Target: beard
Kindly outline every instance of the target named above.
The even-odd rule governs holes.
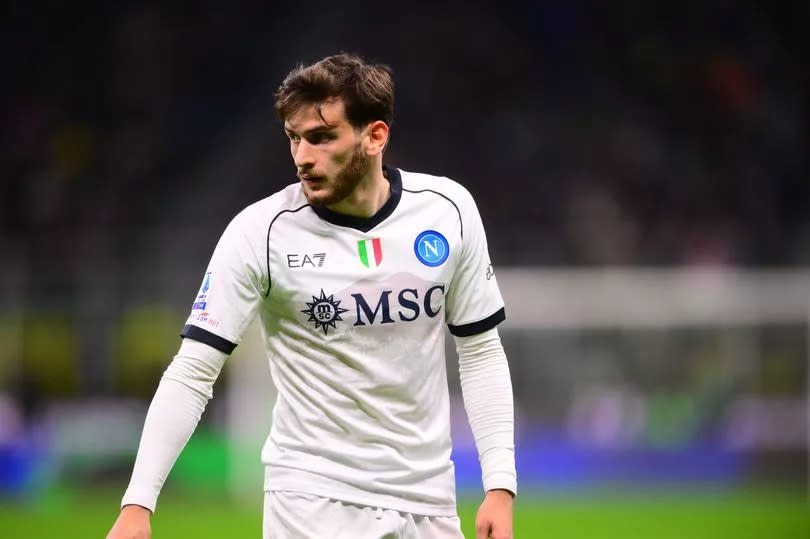
[[[335,176],[333,180],[327,180],[314,191],[304,188],[304,193],[310,205],[321,207],[332,205],[340,202],[350,195],[367,174],[370,167],[370,158],[364,154],[358,143],[353,149],[349,161]]]

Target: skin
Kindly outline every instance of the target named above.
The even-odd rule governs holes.
[[[381,121],[375,121],[357,130],[346,120],[344,106],[340,99],[332,99],[318,106],[314,104],[302,106],[285,121],[284,127],[289,139],[291,153],[304,194],[310,203],[317,206],[324,206],[338,213],[369,218],[383,205],[390,195],[390,185],[383,175],[382,164],[382,153],[388,138],[388,125]]]
[[[476,525],[475,529],[476,539],[513,539],[513,496],[511,492],[501,489],[493,489],[488,491],[476,515]]]
[[[136,505],[127,505],[122,508],[121,512],[107,536],[107,539],[149,539],[151,536],[151,511],[146,508]]]
[[[382,154],[388,140],[389,128],[383,121],[374,121],[359,129],[352,126],[345,117],[345,107],[340,99],[332,99],[322,103],[302,106],[285,121],[284,128],[289,140],[291,153],[304,194],[311,205],[324,207],[341,214],[370,218],[383,206],[390,196],[390,185],[384,175],[382,167]],[[494,489],[487,492],[476,516],[476,539],[512,539],[512,494],[506,490]],[[106,539],[149,539],[151,535],[150,527],[151,511],[138,505],[126,505],[122,510]]]

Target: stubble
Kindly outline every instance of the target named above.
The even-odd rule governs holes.
[[[311,193],[304,189],[304,193],[308,201],[311,205],[320,207],[327,206],[339,203],[350,195],[368,173],[370,166],[370,159],[363,152],[360,144],[357,144],[354,148],[349,162],[340,170],[332,181],[324,189]]]

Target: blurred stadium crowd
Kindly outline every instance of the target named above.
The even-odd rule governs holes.
[[[239,207],[295,180],[281,131],[269,112],[274,88],[292,64],[345,48],[393,65],[398,85],[396,120],[388,162],[399,167],[445,174],[463,181],[480,200],[496,263],[560,265],[729,263],[763,265],[810,263],[810,213],[807,169],[807,53],[800,32],[810,10],[800,2],[778,11],[756,3],[711,0],[692,7],[626,1],[606,6],[580,1],[543,6],[533,2],[507,2],[495,7],[465,3],[418,4],[404,12],[391,6],[312,5],[312,12],[257,1],[239,8],[207,1],[190,9],[128,2],[69,5],[53,2],[47,10],[18,6],[3,37],[6,54],[0,219],[4,243],[45,246],[64,263],[82,255],[76,243],[101,236],[110,256],[142,226],[165,225],[169,234],[178,220],[205,221],[199,232],[215,236]],[[254,141],[218,177],[202,180],[237,140],[249,137]],[[199,194],[192,209],[178,201],[193,191]]]

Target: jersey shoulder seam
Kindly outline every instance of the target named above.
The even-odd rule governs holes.
[[[266,240],[266,259],[267,283],[267,291],[262,295],[266,298],[269,294],[272,287],[272,282],[269,263],[270,241],[270,235],[272,227],[275,222],[282,214],[289,213],[295,213],[311,205],[309,203],[305,203],[295,208],[287,208],[279,210],[272,218],[268,224]]]
[[[458,215],[460,227],[460,235],[463,242],[464,236],[463,219],[462,219],[460,210],[458,206],[454,200],[447,195],[436,190],[428,188],[416,189],[408,189],[403,186],[402,190],[411,194],[430,193],[437,195],[445,199],[452,204],[456,211]]]

